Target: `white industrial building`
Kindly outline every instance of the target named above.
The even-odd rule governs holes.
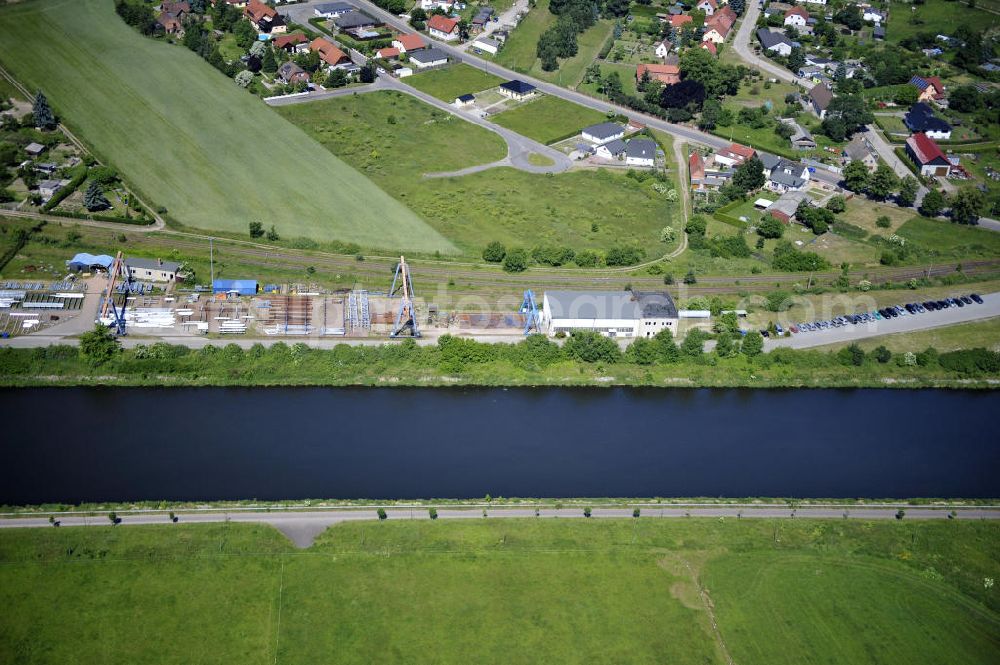
[[[542,301],[541,326],[550,335],[584,330],[597,332],[605,336],[619,338],[652,337],[665,328],[677,332],[678,312],[672,297],[665,292],[607,291],[546,291]]]

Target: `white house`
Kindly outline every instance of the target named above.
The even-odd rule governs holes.
[[[324,3],[314,6],[314,12],[316,16],[327,19],[333,19],[356,9],[354,6],[345,2],[333,2],[329,3]]]
[[[137,280],[141,280],[163,282],[175,281],[180,265],[179,263],[157,259],[127,258],[124,262],[126,267],[129,271],[131,278]]]
[[[661,59],[665,59],[669,54],[673,46],[669,40],[663,40],[657,44],[655,51],[656,56]]]
[[[706,16],[712,16],[719,6],[716,0],[701,0],[696,6],[697,9],[704,11]]]
[[[433,15],[427,23],[428,32],[432,37],[446,41],[458,40],[459,36],[458,20],[438,15]]]
[[[678,320],[677,308],[669,294],[664,292],[608,291],[546,291],[542,300],[541,323],[549,335],[579,331],[592,331],[608,337],[619,338],[653,337],[663,329],[676,331]]]
[[[584,128],[581,132],[581,136],[584,140],[589,141],[595,144],[603,144],[609,141],[624,138],[624,127],[618,123],[612,122],[605,122]]]
[[[825,5],[827,4],[827,0],[802,0],[802,1],[807,3],[821,5]]]
[[[448,60],[447,54],[439,49],[433,48],[413,52],[409,56],[410,60],[418,69],[422,69],[447,64]]]
[[[652,140],[648,139],[632,139],[627,143],[626,150],[626,165],[635,166],[651,167],[655,165],[655,161],[657,149],[656,143]]]
[[[424,11],[429,12],[439,7],[447,12],[451,12],[455,4],[454,0],[420,0],[420,6]]]
[[[761,28],[757,30],[757,37],[764,49],[771,52],[784,56],[790,55],[792,48],[792,43],[783,33],[777,32],[773,32],[765,28]]]
[[[475,103],[475,96],[472,94],[465,94],[458,97],[454,100],[453,105],[458,108],[464,108],[471,105]]]
[[[873,23],[876,25],[881,25],[887,18],[884,11],[872,7],[868,7],[863,10],[862,17],[864,21],[868,21]]]
[[[498,53],[501,43],[488,37],[479,37],[472,43],[471,47],[480,51],[494,55]]]
[[[620,158],[626,151],[626,143],[620,139],[614,139],[599,146],[595,151],[595,155],[600,158],[608,160],[615,160]]]
[[[502,95],[515,100],[520,101],[533,97],[538,93],[535,86],[519,80],[512,80],[501,84],[498,88],[498,92]]]
[[[791,8],[785,12],[784,21],[784,26],[793,26],[797,28],[803,28],[806,26],[809,16],[808,12],[802,8],[797,6]]]

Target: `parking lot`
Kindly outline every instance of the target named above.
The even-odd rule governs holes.
[[[914,302],[906,301],[871,312],[855,315],[850,319],[844,316],[829,320],[797,323],[783,330],[783,334],[777,338],[771,336],[765,339],[765,348],[784,346],[791,348],[805,348],[853,341],[881,335],[917,331],[1000,316],[1000,293],[985,294],[981,296],[970,293],[959,299]],[[957,305],[954,300],[961,300],[961,306]]]

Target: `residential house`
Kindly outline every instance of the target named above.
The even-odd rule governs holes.
[[[247,0],[225,0],[225,3],[235,8],[242,9],[247,6]]]
[[[322,62],[326,64],[329,68],[340,68],[351,63],[350,57],[337,46],[326,38],[319,37],[315,39],[310,43],[309,48],[312,51],[317,52]]]
[[[625,160],[626,164],[631,166],[654,167],[657,150],[657,145],[655,141],[648,139],[641,139],[635,138],[628,141],[626,148],[626,156]]]
[[[798,29],[804,28],[807,24],[809,17],[808,11],[798,5],[787,10],[784,15],[784,20],[783,22],[785,26],[792,26]]]
[[[169,13],[161,13],[156,20],[156,25],[162,29],[167,34],[182,36],[184,33],[183,24],[179,18]]]
[[[314,12],[316,16],[327,19],[334,19],[345,14],[356,10],[356,7],[346,2],[332,2],[330,3],[324,3],[314,6]]]
[[[376,51],[376,56],[377,58],[389,61],[393,61],[398,59],[400,55],[399,49],[392,47],[386,47]]]
[[[458,108],[463,108],[471,105],[475,103],[475,96],[472,94],[465,94],[458,97],[454,100],[453,105]]]
[[[428,32],[433,37],[446,41],[458,40],[459,36],[458,20],[440,15],[433,15],[427,23]]]
[[[46,150],[46,146],[42,144],[35,142],[30,142],[24,149],[29,156],[36,157]]]
[[[496,55],[501,47],[501,43],[488,37],[478,37],[472,44],[472,48],[487,53],[494,55]]]
[[[369,30],[383,24],[381,20],[372,17],[360,11],[351,11],[341,15],[333,20],[333,24],[341,31],[346,31]]]
[[[755,149],[739,144],[733,143],[726,148],[717,150],[715,154],[714,161],[728,167],[735,167],[752,158],[756,153]]]
[[[438,8],[450,13],[454,9],[456,4],[455,0],[420,0],[420,6],[426,13]]]
[[[670,53],[673,48],[673,44],[668,40],[663,40],[658,43],[655,49],[655,55],[661,59],[665,59]]]
[[[672,85],[680,82],[680,69],[679,65],[667,64],[638,64],[636,70],[636,78],[637,82],[641,82],[643,78],[643,74],[648,72],[650,80],[658,81],[667,85]]]
[[[774,169],[782,162],[783,158],[777,156],[763,151],[758,151],[757,156],[763,166],[763,172],[766,178],[770,176]]]
[[[792,43],[790,39],[781,32],[775,32],[771,31],[766,28],[761,28],[757,30],[757,37],[762,46],[765,50],[770,51],[782,56],[786,56],[790,55],[792,48]]]
[[[826,111],[833,99],[833,93],[831,89],[824,84],[816,84],[809,92],[809,96],[812,106],[813,112],[821,119],[825,119]]]
[[[626,143],[620,139],[616,139],[600,145],[595,152],[597,157],[610,160],[615,159],[619,159],[626,153]]]
[[[177,2],[165,1],[160,4],[160,11],[167,14],[171,14],[181,20],[191,14],[191,8],[189,2],[185,1]]]
[[[471,31],[478,34],[483,31],[494,15],[494,10],[490,7],[481,7],[471,22]]]
[[[277,76],[284,84],[293,84],[303,82],[308,83],[311,75],[293,61],[288,61],[279,66],[277,72]]]
[[[701,10],[705,12],[706,17],[711,16],[718,10],[719,6],[718,2],[715,0],[700,0],[696,6],[696,8]]]
[[[913,76],[909,83],[917,88],[918,92],[918,101],[942,101],[945,97],[945,88],[939,77],[927,77]]]
[[[272,44],[275,49],[283,50],[289,53],[301,53],[309,51],[309,40],[307,36],[300,32],[295,32],[276,37],[272,40]]]
[[[180,267],[180,263],[159,259],[126,258],[124,263],[132,279],[137,280],[164,282],[174,281],[177,277],[177,273]]]
[[[799,207],[803,202],[808,200],[808,194],[804,191],[788,191],[784,193],[767,208],[767,213],[782,222],[786,224],[790,223],[794,218]]]
[[[785,12],[793,7],[793,5],[782,2],[769,2],[763,12],[764,18],[770,18],[775,15],[779,15],[783,17]]]
[[[52,198],[68,181],[46,179],[38,182],[38,190],[44,203]]]
[[[512,80],[504,83],[499,86],[498,91],[500,94],[509,98],[520,101],[535,96],[537,93],[535,86],[519,80]]]
[[[737,19],[735,12],[727,5],[714,13],[711,17],[706,20],[705,27],[705,32],[702,38],[703,41],[711,41],[719,44],[724,43],[731,31]]]
[[[679,30],[685,25],[693,21],[693,17],[689,15],[685,14],[679,14],[670,16],[669,21],[672,27]]]
[[[808,150],[815,149],[817,145],[810,132],[798,123],[792,118],[781,119],[782,123],[791,127],[794,133],[789,139],[792,147],[797,150]]]
[[[284,20],[278,12],[273,8],[258,0],[249,0],[244,10],[244,14],[259,34],[278,34],[287,32],[287,26]]]
[[[423,69],[447,64],[448,60],[447,54],[442,50],[435,48],[428,48],[410,54],[410,61],[419,69]]]
[[[846,164],[855,161],[859,161],[865,164],[869,172],[874,172],[878,164],[878,158],[868,146],[865,140],[861,134],[856,134],[844,149],[844,160]]]
[[[785,159],[781,159],[776,166],[772,168],[765,186],[772,191],[780,193],[803,190],[808,184],[810,177],[808,168],[801,164]]]
[[[711,40],[706,40],[701,42],[700,47],[708,51],[713,55],[718,56],[718,49],[715,42]]]
[[[811,4],[825,5],[827,4],[827,0],[804,0],[802,1]]]
[[[913,133],[922,132],[930,138],[936,140],[947,140],[951,139],[952,127],[948,122],[936,116],[930,106],[923,102],[916,102],[904,116],[904,123]]]
[[[871,22],[876,25],[880,25],[887,22],[888,14],[884,11],[870,6],[863,9],[862,19],[867,22]]]
[[[400,34],[392,42],[392,47],[399,49],[400,53],[405,53],[426,48],[426,43],[418,34]]]
[[[581,137],[586,140],[596,144],[602,144],[612,140],[623,138],[625,132],[623,126],[614,122],[605,122],[584,128],[581,132]]]
[[[923,133],[915,133],[906,140],[906,148],[907,152],[919,167],[920,174],[924,176],[947,176],[951,167],[950,163],[937,144]]]

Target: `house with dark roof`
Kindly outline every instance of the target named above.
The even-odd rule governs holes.
[[[727,167],[735,167],[752,158],[756,153],[755,149],[739,144],[733,143],[726,148],[717,150],[715,154],[715,161]]]
[[[309,83],[311,75],[293,61],[288,61],[279,66],[277,72],[277,76],[284,84],[293,84],[301,82]]]
[[[454,99],[453,105],[458,108],[463,108],[470,105],[474,104],[475,100],[475,96],[472,94],[464,94]]]
[[[826,111],[832,101],[834,96],[832,90],[824,84],[816,84],[809,92],[809,97],[812,104],[812,111],[821,119],[825,119]]]
[[[939,101],[945,99],[945,88],[939,77],[927,77],[913,76],[909,83],[918,89],[918,101]]]
[[[949,140],[953,129],[949,123],[935,115],[933,109],[927,104],[923,102],[916,102],[904,116],[904,123],[913,133],[922,132],[930,138],[936,140]]]
[[[808,193],[801,191],[786,191],[775,201],[767,208],[767,213],[782,222],[788,224],[793,220],[798,209],[802,202],[808,200]]]
[[[280,49],[290,53],[297,53],[308,52],[309,48],[309,40],[307,36],[300,32],[296,32],[278,36],[272,39],[272,44],[275,49]]]
[[[129,270],[131,278],[137,280],[168,282],[176,279],[180,264],[176,262],[159,259],[130,258],[124,260],[125,267]]]
[[[316,16],[328,19],[333,19],[352,11],[356,11],[356,7],[346,2],[331,2],[329,3],[322,3],[314,6],[314,12]]]
[[[333,24],[341,31],[345,31],[363,29],[369,29],[383,25],[382,21],[359,11],[351,11],[333,19]]]
[[[792,47],[792,42],[782,32],[773,32],[765,28],[759,28],[756,33],[758,40],[764,49],[779,54],[777,55],[787,56],[791,53]]]
[[[605,336],[621,338],[652,337],[664,329],[677,330],[678,312],[672,297],[665,292],[613,291],[546,291],[542,297],[541,321],[548,334],[569,333],[579,330],[593,331]]]
[[[284,20],[281,16],[274,8],[267,5],[259,0],[249,0],[244,10],[244,15],[258,32],[260,34],[278,34],[287,32],[287,26]]]
[[[919,167],[921,175],[930,177],[941,176],[947,176],[952,166],[937,144],[923,133],[915,133],[906,140],[906,150],[909,155]]]
[[[447,64],[448,60],[448,55],[442,50],[435,48],[428,48],[410,54],[410,61],[419,69],[428,68]]]
[[[182,20],[187,16],[191,14],[190,2],[184,1],[176,2],[165,0],[160,5],[160,11],[164,13],[170,14]]]
[[[626,148],[626,143],[620,139],[614,139],[599,146],[595,151],[595,156],[609,160],[621,158],[625,154]]]
[[[167,34],[171,34],[181,36],[184,34],[183,24],[179,18],[172,14],[163,12],[156,20],[156,26],[163,30]]]
[[[504,83],[499,86],[498,90],[500,94],[509,98],[520,101],[534,96],[537,92],[535,86],[519,80],[512,80]]]
[[[781,120],[782,123],[792,128],[793,133],[789,140],[793,148],[797,150],[806,150],[815,149],[817,145],[810,132],[792,118],[786,118]]]
[[[613,122],[605,122],[584,128],[581,132],[581,137],[586,140],[596,144],[601,144],[614,139],[621,139],[624,135],[624,128],[620,124]]]
[[[626,145],[625,161],[627,165],[634,166],[651,167],[655,165],[657,149],[657,145],[655,141],[647,139],[632,138]]]
[[[780,193],[791,191],[799,191],[806,187],[810,178],[808,168],[801,164],[782,158],[771,170],[765,186],[772,191]]]

